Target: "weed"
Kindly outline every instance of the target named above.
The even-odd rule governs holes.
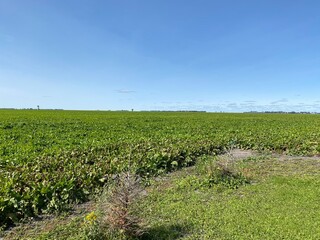
[[[206,176],[204,181],[204,185],[210,187],[214,186],[215,185],[222,185],[228,188],[233,189],[237,189],[238,187],[247,183],[249,183],[249,180],[229,162],[227,161],[212,161],[206,168]]]
[[[133,174],[129,172],[125,172],[117,175],[114,186],[110,188],[104,203],[102,203],[102,207],[101,211],[103,215],[103,223],[107,225],[112,233],[119,233],[124,235],[129,238],[141,236],[144,232],[142,225],[142,220],[134,214],[133,207],[142,192],[142,189],[140,183],[140,178]]]

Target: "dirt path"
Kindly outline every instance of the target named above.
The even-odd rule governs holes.
[[[239,160],[251,157],[265,157],[276,158],[280,160],[320,160],[320,156],[293,156],[281,154],[273,153],[261,153],[250,150],[234,149],[233,148],[230,152],[224,155],[221,156],[226,157],[228,157],[235,160]]]

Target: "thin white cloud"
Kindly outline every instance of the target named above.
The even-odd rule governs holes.
[[[232,107],[230,108],[234,107],[237,107],[237,103],[231,103],[227,104],[227,107]]]
[[[133,90],[124,89],[115,90],[118,92],[116,93],[124,94],[128,94],[135,93],[135,91]]]
[[[262,112],[268,111],[271,112],[275,111],[290,112],[320,112],[320,103],[311,102],[305,103],[299,102],[292,105],[288,99],[281,99],[267,104],[260,103],[257,101],[244,101],[239,103],[235,102],[209,103],[187,102],[177,102],[163,101],[159,103],[154,103],[150,105],[146,106],[146,109],[159,110],[170,110],[174,111],[183,110],[190,110],[214,112],[249,112],[253,111]]]

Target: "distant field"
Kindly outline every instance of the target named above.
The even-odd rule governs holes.
[[[270,151],[292,155],[320,155],[320,115],[260,114],[181,113],[145,112],[66,111],[0,110],[0,224],[12,223],[25,216],[31,216],[48,211],[63,210],[67,203],[84,201],[94,194],[100,192],[102,186],[108,182],[109,176],[117,172],[130,168],[145,178],[186,166],[193,165],[199,156],[217,154],[231,148],[251,149],[261,151]]]

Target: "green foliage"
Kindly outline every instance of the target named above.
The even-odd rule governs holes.
[[[200,158],[195,168],[196,174],[186,176],[177,180],[176,185],[181,189],[187,188],[198,189],[204,189],[213,188],[221,190],[226,189],[236,189],[243,185],[247,184],[250,182],[248,178],[236,167],[234,162],[230,162],[225,160],[219,160],[215,157],[206,157],[204,158]]]
[[[193,165],[199,156],[219,154],[226,149],[237,147],[247,149],[282,152],[289,154],[310,155],[319,154],[320,120],[318,115],[221,114],[197,113],[108,112],[62,111],[40,111],[0,110],[0,225],[11,224],[22,218],[52,211],[63,211],[70,203],[87,201],[93,195],[100,192],[103,186],[109,182],[113,175],[127,169],[131,166],[133,171],[145,179],[160,174]]]
[[[318,203],[320,191],[319,187],[320,175],[319,160],[305,162],[301,160],[293,161],[282,161],[269,159],[262,163],[258,161],[247,161],[239,163],[252,171],[255,178],[255,184],[244,185],[236,189],[225,191],[216,191],[216,188],[195,188],[199,178],[199,169],[184,170],[160,181],[149,189],[149,194],[141,203],[141,208],[145,210],[139,214],[150,223],[150,239],[283,239],[320,239],[319,217],[320,207]]]
[[[158,178],[146,190],[146,194],[136,204],[136,215],[147,223],[146,233],[136,239],[157,239],[161,240],[176,239],[319,239],[320,235],[319,225],[320,221],[319,190],[320,176],[320,160],[313,158],[305,159],[288,157],[280,159],[259,156],[236,161],[231,169],[248,170],[253,178],[254,184],[244,185],[236,189],[229,189],[225,191],[219,191],[214,187],[210,188],[198,185],[206,177],[205,173],[216,160],[216,158],[208,157],[201,157],[195,167],[181,169],[173,173]],[[112,230],[103,220],[106,213],[96,208],[96,203],[91,202],[83,216],[76,215],[72,218],[61,216],[49,220],[44,224],[29,224],[14,228],[12,232],[0,236],[6,239],[93,239],[128,239],[124,232]],[[106,198],[102,197],[100,201],[104,203]],[[100,204],[104,210],[104,204]]]
[[[222,185],[230,189],[236,189],[240,186],[249,183],[249,180],[239,171],[238,171],[232,166],[226,162],[220,161],[214,161],[208,166],[207,167],[207,171],[204,182],[202,183],[206,186],[211,187],[217,185]]]

